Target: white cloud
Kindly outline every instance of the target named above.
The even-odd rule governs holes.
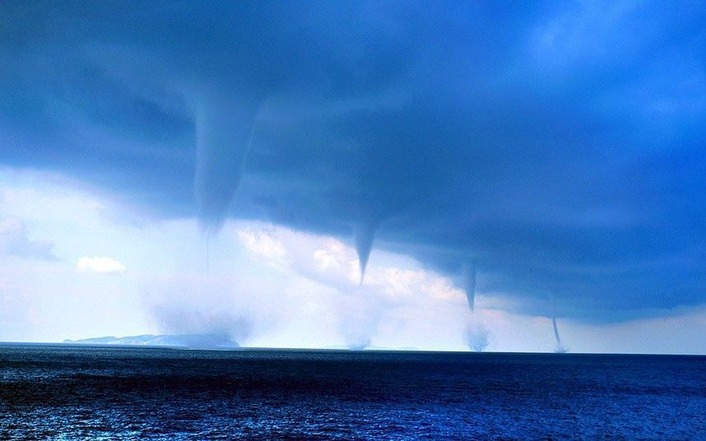
[[[283,227],[253,223],[244,224],[236,223],[237,237],[248,250],[278,250],[277,253],[255,252],[261,258],[267,256],[275,262],[291,284],[304,280],[309,284],[307,290],[317,292],[318,298],[291,291],[291,300],[295,304],[306,304],[307,311],[316,310],[320,320],[326,318],[338,336],[337,345],[359,348],[369,345],[380,347],[388,346],[391,341],[397,346],[444,349],[463,349],[461,335],[463,313],[467,311],[465,296],[449,279],[424,268],[416,260],[381,250],[375,250],[367,271],[364,283],[360,285],[358,259],[352,245],[332,237],[300,232]],[[419,325],[419,317],[429,319],[428,327]],[[435,328],[440,332],[429,332],[430,328]],[[427,332],[416,332],[421,327]],[[406,343],[404,334],[411,338]]]
[[[237,232],[238,236],[247,249],[253,253],[269,259],[280,259],[285,257],[286,252],[284,247],[280,241],[275,238],[273,234],[266,230],[257,230],[253,228],[247,228]]]
[[[87,272],[101,274],[122,274],[126,271],[126,267],[121,262],[109,257],[82,257],[78,259],[76,267],[77,271],[82,272]]]
[[[12,216],[0,220],[0,255],[11,255],[23,257],[29,257],[49,260],[53,260],[55,257],[52,252],[53,242],[46,240],[29,240],[25,224],[22,219]]]

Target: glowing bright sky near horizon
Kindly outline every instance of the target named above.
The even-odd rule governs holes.
[[[706,353],[706,83],[706,6],[696,2],[509,2],[180,2],[4,2],[0,3],[0,263],[0,341],[57,341],[108,335],[226,333],[243,346],[288,347],[358,347],[463,350],[484,339],[493,351],[553,351],[556,344],[550,318],[556,317],[564,346],[575,352]],[[475,310],[468,309],[463,274],[471,261],[476,270]],[[372,237],[372,249],[362,285],[356,243]]]

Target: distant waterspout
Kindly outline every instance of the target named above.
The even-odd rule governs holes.
[[[556,317],[552,317],[552,323],[555,337],[556,341],[556,345],[555,352],[558,353],[562,353],[567,352],[567,349],[563,346],[558,330],[557,324]]]
[[[476,272],[475,263],[471,260],[466,263],[463,270],[464,286],[465,291],[469,308],[472,313],[474,311],[474,307],[476,284]]]
[[[552,297],[553,309],[552,322],[553,330],[556,342],[555,353],[564,353],[568,351],[568,350],[562,343],[558,329],[556,317],[556,297],[554,296]]]

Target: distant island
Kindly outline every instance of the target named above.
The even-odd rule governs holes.
[[[171,335],[158,335],[146,334],[145,335],[118,337],[110,336],[90,338],[74,340],[67,339],[62,342],[68,344],[103,345],[136,346],[147,346],[198,349],[235,349],[241,347],[228,336],[221,334],[193,334]]]

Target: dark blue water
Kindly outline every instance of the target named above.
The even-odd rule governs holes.
[[[143,439],[168,440],[239,439],[639,439],[706,440],[706,357],[605,355],[307,351],[250,350],[236,351],[188,351],[164,349],[0,344],[0,439]]]

